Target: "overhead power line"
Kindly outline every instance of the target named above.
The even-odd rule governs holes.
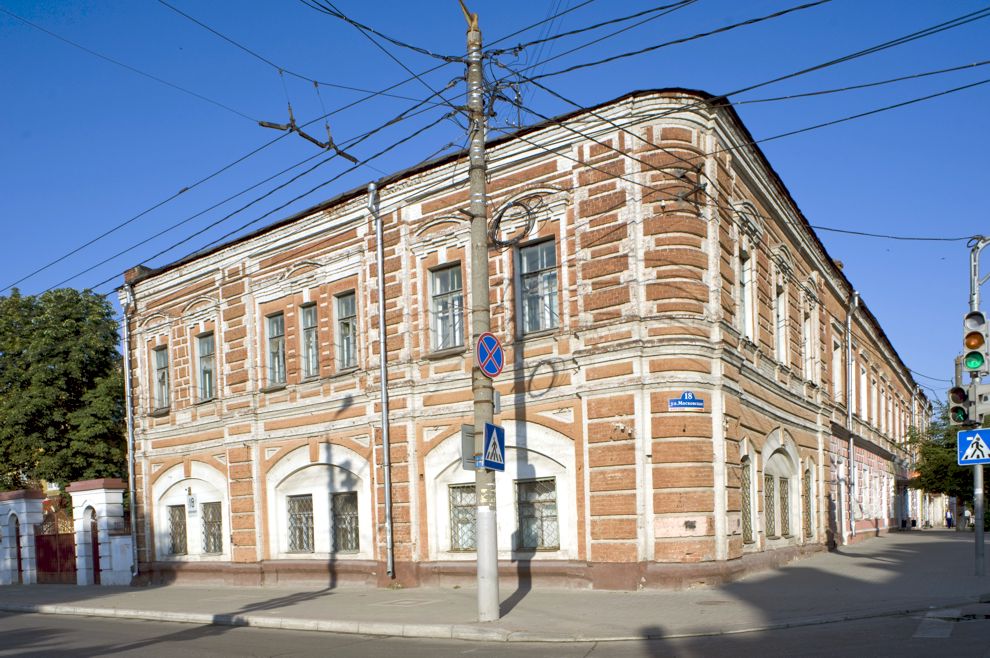
[[[256,123],[256,119],[228,105],[139,69],[135,67],[91,49],[26,19],[0,6],[0,12],[52,37],[96,57],[156,82],[211,104],[243,118]]]
[[[932,237],[910,236],[904,236],[866,232],[828,227],[817,225],[811,225],[816,230],[853,235],[857,236],[904,241],[939,242],[945,242],[966,241],[970,240],[972,236],[958,237]]]
[[[585,1],[567,9],[562,10],[542,20],[529,25],[497,39],[488,44],[490,46],[497,44],[530,30],[540,26],[544,24],[549,23],[565,15],[575,11],[588,5],[596,0],[585,0]]]

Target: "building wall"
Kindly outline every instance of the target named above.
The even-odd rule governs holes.
[[[846,534],[837,515],[841,448],[833,427],[846,426],[844,376],[834,371],[833,342],[842,345],[851,290],[762,156],[744,144],[750,137],[731,110],[709,108],[690,92],[641,93],[497,142],[489,152],[489,207],[502,214],[501,236],[524,236],[519,244],[489,250],[491,329],[506,345],[506,367],[496,383],[507,433],[507,471],[498,477],[499,552],[507,579],[533,573],[549,583],[627,588],[718,579],[823,547],[830,537]],[[144,571],[158,580],[194,576],[245,582],[328,579],[384,582],[384,500],[377,341],[379,321],[386,322],[396,577],[408,584],[471,577],[474,553],[458,549],[451,501],[463,495],[474,474],[460,468],[460,425],[472,420],[470,381],[474,340],[467,317],[441,331],[453,314],[434,313],[438,269],[460,266],[462,309],[470,308],[466,163],[457,156],[381,183],[385,270],[377,272],[375,234],[362,192],[353,192],[211,252],[152,272],[134,269],[121,295],[129,316],[138,447],[139,553]],[[906,426],[925,402],[872,316],[862,310],[854,316],[853,346],[891,401],[883,423],[867,410],[851,429],[864,445],[881,447],[856,460],[889,499]],[[217,553],[172,555],[168,507],[183,489],[221,503],[224,538]],[[313,551],[293,552],[288,519],[289,497],[307,495],[313,498]],[[356,493],[357,549],[334,534],[333,494]],[[551,482],[557,521],[521,527],[519,496],[548,496]],[[216,396],[203,400],[202,338],[213,334]],[[861,519],[886,529],[893,507],[876,495],[862,506]],[[348,363],[341,297],[354,293],[355,359]],[[168,405],[156,404],[157,354],[168,352]],[[670,404],[688,391],[705,404],[702,410],[679,410]],[[524,284],[544,292],[535,305],[525,305]],[[319,321],[304,331],[304,308],[312,304]],[[186,532],[204,532],[202,522],[187,516]],[[525,510],[554,510],[544,497]],[[378,286],[385,286],[385,309],[377,308]],[[279,327],[284,327],[284,358],[279,356]],[[305,375],[315,352],[319,370]],[[525,548],[539,534],[540,550]]]

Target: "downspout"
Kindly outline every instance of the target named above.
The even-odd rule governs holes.
[[[855,499],[856,495],[854,473],[854,446],[852,384],[854,375],[853,368],[852,338],[853,326],[853,313],[858,309],[860,302],[858,291],[853,291],[847,310],[846,321],[847,383],[846,387],[847,391],[847,430],[849,434],[847,464],[847,487],[849,492],[848,511],[850,533],[853,538],[856,534],[855,523]],[[860,391],[861,396],[864,391]]]
[[[378,191],[375,183],[369,183],[368,188],[369,197],[368,208],[375,220],[376,226],[376,240],[378,287],[379,330],[381,418],[383,451],[384,492],[385,500],[386,560],[386,570],[389,577],[394,578],[394,543],[392,521],[392,500],[390,452],[388,390],[386,330],[385,321],[385,304],[383,223],[378,211]]]
[[[134,421],[132,399],[131,374],[130,317],[128,310],[134,305],[133,287],[129,284],[125,284],[126,299],[123,310],[124,376],[127,433],[128,471],[128,485],[130,530],[132,561],[131,576],[135,577],[139,574],[138,563],[137,531],[136,516],[135,463],[135,446]]]

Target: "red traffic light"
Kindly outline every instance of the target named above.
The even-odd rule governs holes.
[[[968,398],[968,391],[963,387],[954,387],[949,390],[948,395],[949,401],[953,404],[962,404],[966,402]]]

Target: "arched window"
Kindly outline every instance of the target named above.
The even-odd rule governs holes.
[[[813,468],[809,462],[804,472],[802,484],[803,492],[802,496],[803,500],[804,538],[809,539],[814,537],[816,524],[814,519],[815,507],[814,490],[815,492]]]
[[[218,560],[229,556],[229,522],[225,521],[229,512],[227,500],[227,485],[225,476],[216,469],[204,463],[196,461],[190,464],[190,474],[186,478],[183,464],[176,465],[161,475],[153,484],[152,493],[155,503],[155,549],[159,560]]]
[[[795,481],[796,467],[791,458],[784,450],[775,450],[765,463],[763,481],[764,525],[767,540],[788,539],[793,538],[795,505],[793,504],[797,493],[797,485]]]
[[[751,544],[755,542],[755,534],[753,530],[753,499],[752,494],[753,480],[752,476],[753,468],[752,460],[749,456],[745,456],[741,461],[740,485],[741,497],[741,520],[743,540],[745,544]]]

